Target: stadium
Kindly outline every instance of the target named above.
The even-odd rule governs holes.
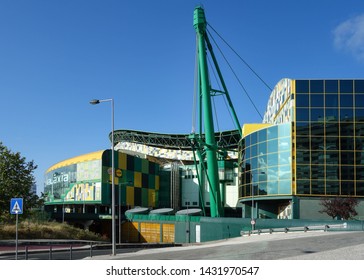
[[[340,197],[353,197],[359,200],[357,220],[364,216],[363,204],[364,190],[364,144],[364,80],[299,80],[283,79],[276,85],[269,100],[262,124],[244,124],[242,128],[242,139],[238,130],[215,133],[215,139],[228,152],[218,160],[221,201],[224,209],[220,218],[255,219],[307,219],[322,220],[330,218],[319,211],[321,198]],[[206,177],[201,186],[199,179],[199,170],[190,135],[178,134],[163,134],[129,130],[117,130],[114,135],[116,160],[115,167],[116,204],[119,222],[120,240],[127,240],[122,238],[123,226],[130,216],[141,215],[150,222],[154,219],[158,221],[169,219],[170,231],[174,232],[175,223],[179,220],[191,219],[198,224],[202,217],[210,217],[210,189]],[[47,209],[55,218],[88,226],[97,231],[108,235],[111,216],[110,167],[111,149],[83,155],[57,163],[47,170],[45,190],[48,194]],[[134,240],[138,239],[141,231],[140,224],[134,224]],[[189,210],[186,215],[180,210]],[[176,239],[167,235],[167,240]]]

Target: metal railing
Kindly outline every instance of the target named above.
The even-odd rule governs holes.
[[[298,232],[319,231],[327,231],[330,229],[346,229],[347,227],[347,223],[342,223],[344,224],[335,224],[327,225],[329,224],[319,225],[306,226],[296,227],[291,227],[275,228],[259,229],[246,231],[242,231],[240,232],[241,236],[247,236],[254,235],[267,234],[280,233],[285,232],[283,233],[294,232]]]

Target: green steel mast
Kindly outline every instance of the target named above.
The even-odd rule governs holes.
[[[190,136],[194,151],[198,154],[200,170],[199,177],[200,188],[204,181],[202,174],[206,174],[206,178],[210,189],[210,213],[211,217],[219,217],[223,216],[224,208],[221,191],[223,191],[220,185],[218,160],[219,148],[216,142],[215,137],[214,124],[212,110],[212,103],[211,98],[217,93],[225,94],[234,119],[235,124],[241,135],[241,128],[236,114],[231,101],[224,81],[222,76],[206,32],[206,28],[207,24],[203,7],[197,6],[194,11],[194,27],[196,31],[197,39],[198,65],[198,77],[200,108],[200,135],[196,136],[194,132]],[[210,84],[208,72],[207,59],[207,50],[209,50],[222,85],[225,92],[212,89]],[[204,137],[202,134],[202,117],[204,128]]]
[[[207,173],[210,185],[210,205],[211,217],[217,217],[221,216],[221,211],[219,185],[217,157],[217,148],[215,139],[214,130],[210,91],[206,53],[206,21],[204,11],[201,7],[197,7],[194,12],[194,27],[196,31],[198,39],[198,65],[200,81],[200,91],[202,102],[204,122],[205,142],[204,149],[207,160]]]

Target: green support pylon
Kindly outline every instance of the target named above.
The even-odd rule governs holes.
[[[204,148],[207,164],[207,174],[210,187],[210,207],[211,217],[220,217],[222,213],[221,195],[220,194],[218,170],[217,155],[217,147],[215,139],[212,110],[211,99],[211,87],[209,82],[207,62],[206,51],[206,24],[207,24],[204,11],[202,7],[197,7],[194,11],[194,26],[198,39],[198,64],[200,83],[200,93],[203,110],[205,140],[204,144]]]

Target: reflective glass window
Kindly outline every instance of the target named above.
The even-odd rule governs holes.
[[[325,178],[325,167],[322,163],[322,165],[318,165],[315,164],[311,165],[311,179],[319,179],[324,180]]]
[[[356,194],[354,192],[354,182],[352,181],[342,181],[341,184],[341,194],[344,195],[352,195]]]
[[[247,148],[245,151],[245,157],[246,159],[250,159],[251,157],[251,148]]]
[[[251,145],[251,157],[256,157],[258,154],[257,149],[257,145],[253,145],[252,147]]]
[[[290,165],[280,165],[278,168],[278,172],[279,180],[290,179],[291,179],[291,170]]]
[[[260,181],[267,181],[268,173],[268,169],[266,168],[259,168],[258,173],[259,182]]]
[[[267,140],[267,135],[266,137],[267,133],[267,130],[265,129],[261,130],[258,132],[258,140],[259,142],[263,142]]]
[[[352,93],[353,91],[353,80],[340,80],[340,93]]]
[[[267,130],[267,132],[268,140],[278,138],[278,126],[271,126],[273,127],[269,127]]]
[[[290,138],[286,137],[283,137],[278,139],[278,150],[281,151],[286,151],[291,149],[291,143]]]
[[[291,194],[291,181],[289,180],[283,180],[279,182],[279,194]]]
[[[325,149],[324,146],[324,136],[313,136],[315,137],[311,137],[311,150],[318,150],[323,151]]]
[[[251,145],[253,145],[257,144],[258,140],[257,137],[257,133],[255,132],[256,133],[252,133],[251,136]]]
[[[268,167],[274,166],[278,164],[278,153],[271,153],[273,154],[268,154],[267,157]]]
[[[355,123],[355,132],[356,136],[364,136],[364,123]]]
[[[339,144],[339,142],[338,137],[326,137],[325,140],[326,141],[325,145],[325,149],[328,150],[338,150]]]
[[[310,161],[310,151],[308,150],[297,150],[296,155],[296,163],[298,164],[302,164],[309,163]]]
[[[258,167],[258,159],[257,157],[253,157],[251,160],[251,170],[256,170]]]
[[[343,94],[341,95],[340,96],[340,106],[343,107],[348,107],[352,108],[353,104],[353,95],[351,94]]]
[[[337,180],[339,177],[339,172],[338,165],[326,165],[326,179],[332,179]]]
[[[311,164],[321,164],[323,165],[325,163],[324,152],[325,151],[311,151]]]
[[[259,143],[258,146],[258,154],[260,155],[264,154],[264,156],[267,152],[267,142],[261,142],[263,143]]]
[[[356,180],[364,180],[364,166],[357,166],[355,167],[356,169]]]
[[[355,112],[355,121],[358,122],[364,122],[364,109],[356,109]]]
[[[364,94],[359,94],[355,95],[355,106],[358,107],[364,107]]]
[[[261,195],[267,195],[267,182],[260,182],[258,185],[258,194]]]
[[[338,91],[338,81],[336,80],[326,80],[325,83],[325,92],[328,93],[337,93]]]
[[[279,157],[278,163],[279,165],[290,164],[291,162],[291,154],[288,150],[287,152],[280,152],[278,157]]]
[[[267,156],[265,153],[264,155],[260,155],[258,158],[258,165],[259,169],[264,168],[266,168],[267,164]]]
[[[296,93],[308,93],[309,91],[309,81],[307,80],[296,80]]]
[[[329,181],[327,182],[326,183],[326,194],[329,195],[337,195],[341,193],[339,193],[340,191],[339,186],[339,182],[333,181]]]
[[[250,136],[251,135],[249,135],[245,137],[245,146],[248,147],[251,145]]]
[[[354,112],[352,108],[350,109],[340,109],[340,120],[343,121],[353,122],[354,120]]]
[[[309,109],[297,108],[296,109],[296,121],[309,121]]]
[[[296,134],[299,135],[309,135],[310,129],[309,129],[310,127],[308,122],[296,122]]]
[[[357,181],[356,184],[356,195],[364,195],[364,182],[360,181]]]
[[[278,166],[270,166],[268,169],[268,181],[274,181],[278,180]]]
[[[355,92],[358,93],[364,93],[364,80],[355,80]]]
[[[273,153],[278,151],[278,139],[274,139],[276,140],[271,140],[267,142],[267,152],[269,153]]]
[[[339,124],[336,122],[326,122],[325,129],[325,135],[328,136],[338,136],[339,134]]]
[[[325,127],[324,123],[312,123],[311,126],[311,135],[315,135],[313,136],[320,135],[325,135]]]
[[[312,194],[325,194],[325,186],[324,181],[320,181],[312,180],[311,183],[311,190]]]
[[[340,168],[341,180],[352,180],[354,177],[354,170],[355,170],[354,166],[350,165],[341,165]]]
[[[300,194],[310,194],[310,181],[308,180],[299,180],[296,182],[297,186],[297,193]]]
[[[340,146],[341,150],[354,150],[354,138],[352,137],[341,137],[340,140]]]
[[[318,108],[320,109],[312,109],[310,110],[311,114],[311,121],[315,122],[318,121],[323,122],[324,120],[324,109],[322,108]]]
[[[324,92],[324,84],[323,80],[311,80],[310,83],[310,92],[313,93],[320,93]]]
[[[340,123],[340,132],[341,136],[346,136],[353,137],[354,133],[354,123],[350,122],[346,122],[344,121]]]
[[[296,96],[296,107],[309,107],[309,95],[307,94],[300,94]]]
[[[272,181],[268,181],[267,184],[267,189],[268,195],[273,195],[278,194],[278,181],[276,180]]]
[[[348,165],[353,165],[354,163],[354,152],[348,151],[344,151],[346,152],[341,152],[340,157],[341,155],[341,164]]]
[[[245,168],[247,169],[245,169],[247,172],[251,170],[251,159],[247,160],[245,162]]]
[[[296,173],[297,179],[303,179],[310,178],[310,165],[297,165],[296,168]]]
[[[309,97],[311,97],[311,107],[324,107],[324,95],[322,94],[313,94]]]
[[[338,119],[338,108],[333,108],[327,107],[325,110],[325,115],[326,121],[337,121]]]
[[[355,137],[355,150],[359,151],[360,152],[362,150],[364,150],[364,137]]]
[[[298,150],[302,149],[305,150],[309,150],[310,146],[310,140],[309,142],[310,138],[308,137],[296,137],[296,146]]]
[[[281,124],[283,125],[279,125],[278,130],[279,128],[279,137],[290,136],[291,134],[291,125],[289,124]]]
[[[327,164],[333,165],[337,165],[339,162],[339,155],[338,151],[330,151],[329,150],[325,151],[325,153],[326,157],[325,155],[326,164],[329,165]]]
[[[326,94],[325,99],[325,106],[328,107],[338,107],[338,94]]]
[[[326,182],[326,186],[327,194],[339,194],[339,181],[331,181],[327,180]]]

